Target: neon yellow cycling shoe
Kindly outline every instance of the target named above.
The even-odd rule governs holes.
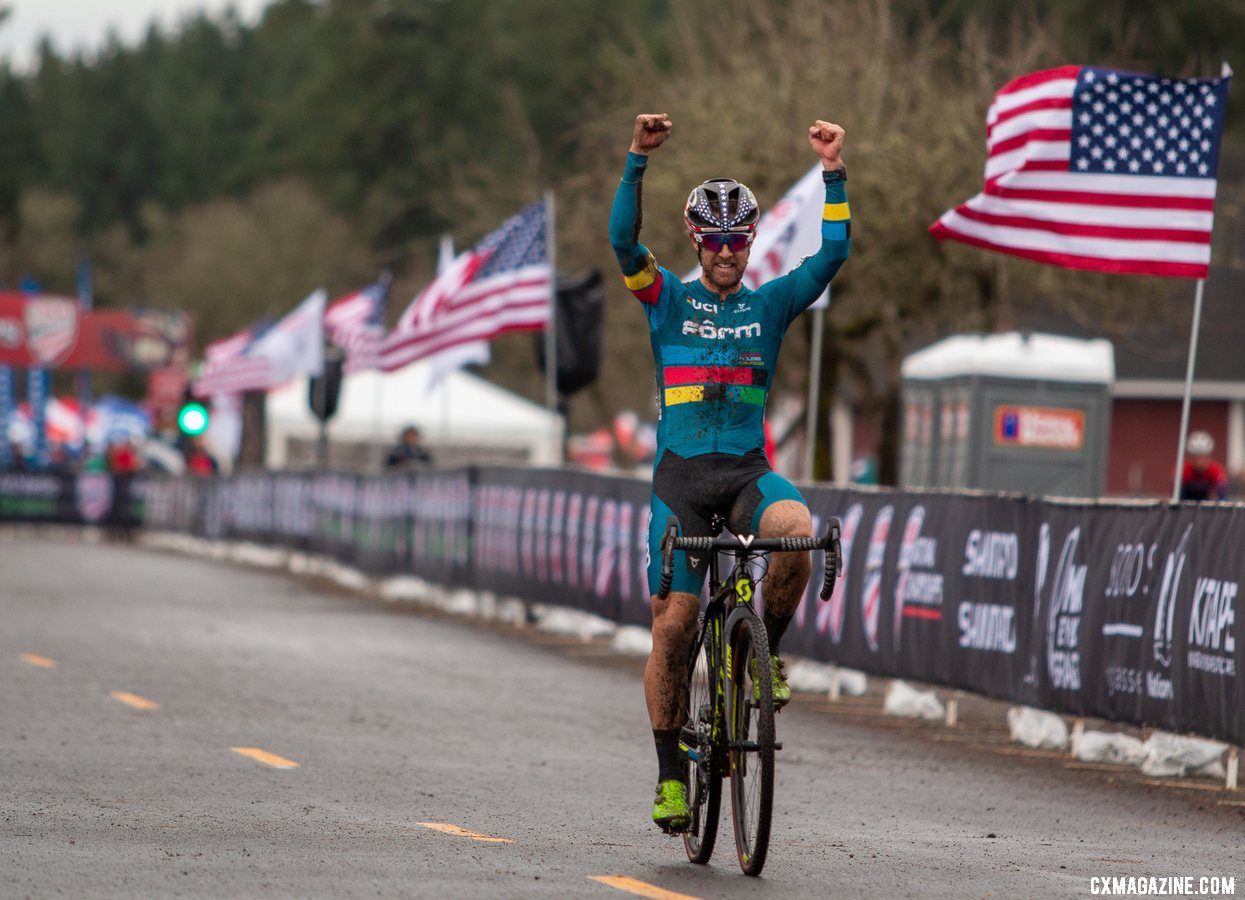
[[[671,779],[660,782],[657,787],[653,811],[653,821],[667,833],[685,832],[690,822],[687,806],[685,785],[679,780]]]
[[[772,695],[775,708],[780,709],[791,701],[791,690],[786,677],[784,663],[778,655],[771,655],[771,664]],[[756,660],[754,657],[750,662],[750,673],[754,683],[754,700],[759,702],[760,698],[759,686],[756,682],[757,677]]]

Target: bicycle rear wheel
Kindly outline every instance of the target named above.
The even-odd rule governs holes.
[[[721,769],[724,764],[714,740],[715,694],[711,654],[707,636],[695,648],[689,675],[689,701],[688,720],[683,729],[681,741],[688,751],[687,769],[688,805],[691,821],[683,837],[686,853],[691,862],[704,865],[709,861],[715,845],[721,804]]]
[[[770,656],[767,636],[763,625],[754,614],[740,618],[731,635],[731,668],[727,690],[727,734],[730,762],[732,814],[739,865],[746,875],[758,876],[766,861],[771,823],[774,779],[775,735]]]

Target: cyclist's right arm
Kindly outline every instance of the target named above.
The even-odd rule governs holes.
[[[637,117],[625,171],[615,196],[610,223],[611,243],[623,274],[626,285],[638,299],[650,306],[656,306],[661,295],[664,277],[651,252],[639,242],[642,184],[649,153],[662,145],[671,133],[671,124],[666,114],[642,114]]]
[[[642,182],[648,156],[629,151],[625,170],[614,199],[610,221],[611,243],[627,287],[640,301],[650,305],[656,304],[660,296],[663,282],[662,274],[652,253],[639,241]]]

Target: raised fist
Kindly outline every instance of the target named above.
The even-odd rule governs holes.
[[[666,141],[670,135],[672,124],[667,114],[642,114],[637,116],[630,150],[634,153],[645,155],[658,147]]]
[[[841,155],[845,136],[844,128],[836,124],[821,120],[817,120],[809,129],[809,140],[812,147],[821,159],[825,170],[830,171],[837,169],[842,165]]]

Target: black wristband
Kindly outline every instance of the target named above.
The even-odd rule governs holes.
[[[827,185],[845,182],[847,179],[847,171],[845,165],[841,165],[836,170],[827,170],[822,172],[823,183]]]

